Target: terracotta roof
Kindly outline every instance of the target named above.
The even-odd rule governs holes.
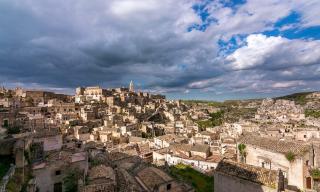
[[[271,137],[264,137],[256,135],[251,134],[247,134],[239,138],[238,143],[242,143],[252,145],[260,148],[285,154],[291,151],[292,152],[296,155],[301,155],[308,151],[310,146],[303,142],[293,141],[286,141]]]
[[[148,140],[145,138],[140,137],[130,136],[129,138],[129,142],[134,142],[132,143],[140,142],[144,142]]]
[[[182,140],[187,139],[186,137],[174,135],[175,134],[166,134],[168,135],[163,135],[155,138],[158,138],[156,139],[163,140],[169,142],[181,141]]]
[[[201,144],[196,144],[192,146],[190,151],[202,152],[205,153],[209,151],[209,145]]]
[[[215,170],[216,172],[225,174],[227,175],[236,177],[247,180],[267,186],[271,187],[276,188],[278,182],[277,177],[277,171],[254,166],[246,164],[238,163],[230,161],[225,161],[225,160],[220,162]]]

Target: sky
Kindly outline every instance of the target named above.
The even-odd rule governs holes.
[[[165,94],[168,98],[179,99],[195,99],[218,100],[270,97],[298,92],[320,90],[320,0],[314,0],[206,0],[52,0],[0,0],[0,84],[9,87],[19,87],[50,90],[58,92],[73,93],[76,87],[99,85],[106,88],[127,86],[132,79],[136,90]]]

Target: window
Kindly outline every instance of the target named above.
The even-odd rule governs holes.
[[[55,183],[54,186],[54,192],[62,192],[62,183],[61,182],[59,183]]]
[[[262,166],[264,169],[265,165],[265,162],[262,162]]]
[[[309,160],[306,160],[306,164],[308,167],[309,163]]]
[[[167,190],[171,190],[171,184],[167,184]]]
[[[61,175],[61,170],[56,170],[55,173],[55,175]]]
[[[304,138],[307,138],[307,135],[304,135]]]
[[[9,125],[9,120],[5,119],[4,121],[3,119],[3,127],[7,128]]]

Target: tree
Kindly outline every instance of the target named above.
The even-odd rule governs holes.
[[[29,97],[27,97],[25,101],[29,106],[33,106],[34,101],[33,98]]]
[[[20,132],[20,128],[16,126],[12,126],[14,127],[8,127],[7,129],[7,133],[10,134],[18,134]]]
[[[73,168],[75,169],[70,169],[66,174],[66,175],[63,180],[64,184],[64,186],[65,192],[71,192],[78,191],[78,181],[81,177],[81,171],[79,169]]]
[[[245,163],[246,161],[247,152],[246,151],[246,145],[241,143],[241,144],[238,145],[238,148],[241,159],[241,162]]]

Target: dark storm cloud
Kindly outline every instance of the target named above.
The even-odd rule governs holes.
[[[125,0],[120,1],[116,0],[105,1],[101,0],[84,1],[72,0],[68,1],[2,0],[0,6],[0,81],[19,83],[26,86],[33,84],[59,88],[71,88],[81,85],[85,86],[98,84],[109,86],[118,86],[126,84],[129,79],[135,80],[146,89],[158,88],[165,91],[182,91],[188,89],[196,89],[205,90],[220,89],[228,91],[260,91],[264,89],[273,89],[278,87],[303,86],[308,81],[313,88],[319,80],[319,42],[312,40],[291,41],[284,38],[274,39],[265,38],[270,44],[254,44],[250,47],[242,46],[225,58],[219,55],[219,39],[228,40],[232,35],[245,34],[250,38],[250,33],[260,33],[267,29],[274,22],[290,13],[295,6],[284,3],[277,5],[269,4],[265,6],[277,6],[275,10],[285,10],[273,15],[270,19],[268,10],[254,9],[255,18],[242,13],[251,12],[259,3],[252,1],[250,5],[245,4],[232,11],[215,1],[208,5],[208,11],[218,22],[209,26],[205,31],[189,30],[191,26],[207,23],[192,9],[192,5],[200,2],[191,0],[164,1],[152,0],[143,1]],[[275,47],[271,47],[269,52],[256,51],[266,48],[261,46],[273,45],[275,41]],[[301,46],[306,49],[296,51]],[[312,21],[304,23],[315,23]]]
[[[209,51],[214,54],[213,46],[203,44],[200,32],[187,33],[186,28],[190,24],[198,21],[198,17],[192,10],[191,5],[182,2],[173,4],[182,6],[174,8],[169,1],[162,5],[157,1],[151,1],[145,4],[132,4],[128,1],[129,5],[111,1],[107,4],[100,1],[95,1],[96,5],[76,1],[65,3],[58,1],[56,3],[28,1],[21,4],[16,1],[3,1],[0,8],[6,11],[1,12],[1,24],[6,27],[1,29],[1,65],[0,72],[10,80],[26,83],[36,83],[60,87],[70,87],[81,85],[108,83],[120,84],[123,79],[148,75],[168,76],[179,73],[179,69],[175,69],[175,65],[187,65],[191,68],[199,61],[203,61],[214,56],[208,55]],[[153,72],[153,66],[165,69]],[[131,67],[139,65],[142,72],[136,68]],[[191,54],[198,54],[201,48],[202,56]]]

